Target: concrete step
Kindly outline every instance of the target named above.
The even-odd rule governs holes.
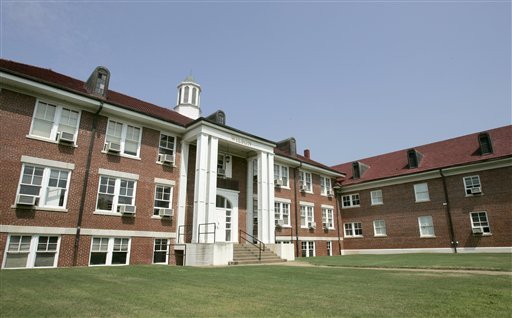
[[[271,251],[269,250],[261,251],[261,259],[260,256],[260,252],[258,248],[250,244],[240,244],[234,245],[233,254],[233,261],[228,264],[233,265],[259,264],[265,264],[282,262],[287,261],[282,259]]]

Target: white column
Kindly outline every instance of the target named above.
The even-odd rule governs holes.
[[[217,179],[217,171],[218,149],[218,137],[209,137],[209,143],[207,177],[206,184],[207,182],[206,195],[206,223],[215,223],[216,221],[215,215],[216,209],[216,201]],[[208,238],[208,243],[214,243],[214,237],[211,233],[207,236]],[[215,226],[209,224],[208,228],[208,232],[215,230]]]
[[[269,218],[269,203],[268,190],[269,186],[268,157],[267,153],[260,152],[258,155],[258,239],[265,243],[269,243],[269,224],[268,226]]]
[[[269,213],[268,218],[268,242],[264,243],[275,243],[275,208],[274,201],[275,203],[274,188],[275,190],[274,183],[274,154],[269,153],[267,163],[268,161],[268,170],[267,168],[269,186],[268,187],[268,209]]]
[[[195,178],[194,201],[193,233],[192,242],[197,243],[204,242],[204,235],[198,240],[198,225],[206,223],[206,212],[207,190],[207,177],[209,144],[208,141],[208,136],[204,134],[200,134],[197,138],[197,146],[196,161]],[[202,227],[200,232],[204,232],[206,229]]]
[[[253,213],[256,213],[253,210],[253,200],[254,202],[253,195],[254,197],[253,190],[253,174],[254,164],[253,162],[255,158],[254,157],[247,159],[247,192],[246,207],[247,211],[246,226],[246,232],[251,235],[254,235],[253,230]]]
[[[189,146],[189,142],[181,141],[181,153],[180,170],[178,200],[178,208],[176,220],[177,227],[176,230],[178,231],[179,227],[185,224],[186,206],[187,182],[188,174]],[[177,243],[184,243],[184,235],[185,228],[181,228],[180,234],[183,234],[183,236],[177,238]]]

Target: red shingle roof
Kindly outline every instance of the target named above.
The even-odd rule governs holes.
[[[64,75],[51,70],[20,63],[3,59],[0,59],[0,70],[12,74],[75,93],[95,99],[101,99],[96,96],[88,93],[85,87],[85,82]],[[120,107],[137,112],[175,124],[183,126],[193,121],[193,120],[178,113],[172,110],[155,105],[111,90],[109,90],[105,101]]]
[[[297,154],[294,158],[291,154],[276,147],[274,149],[274,153],[277,155],[283,156],[301,162],[306,163],[319,168],[336,173],[340,173],[340,171],[338,171],[332,168],[318,162]]]
[[[352,179],[352,162],[342,164],[334,166],[332,168],[348,175],[343,181],[343,185],[347,185],[361,183],[369,181],[421,172],[483,161],[512,156],[512,125],[510,125],[486,131],[492,140],[493,154],[481,155],[479,149],[478,133],[468,135],[425,145],[413,148],[423,155],[419,167],[414,169],[408,169],[407,149],[359,160],[357,160],[369,166],[365,173],[358,179]]]

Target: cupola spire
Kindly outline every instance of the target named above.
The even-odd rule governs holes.
[[[196,83],[193,77],[189,75],[177,86],[178,94],[177,100],[177,104],[174,108],[174,110],[183,115],[193,119],[197,119],[201,116],[200,101],[200,97],[201,89],[200,85]]]

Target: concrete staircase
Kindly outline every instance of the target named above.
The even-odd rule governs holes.
[[[259,255],[259,249],[251,244],[235,244],[233,248],[233,261],[228,264],[231,265],[254,264],[266,264],[283,262],[287,261],[282,259],[267,248],[266,250],[261,252],[261,260],[258,259]]]

